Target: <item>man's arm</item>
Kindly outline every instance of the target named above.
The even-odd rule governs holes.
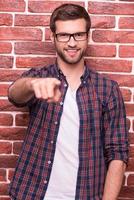
[[[124,173],[126,166],[125,162],[126,164],[128,161],[128,131],[126,119],[126,114],[125,107],[122,95],[120,90],[118,84],[114,84],[112,89],[111,92],[109,100],[108,100],[104,116],[104,125],[105,129],[104,140],[104,151],[106,164],[108,168],[105,181],[104,189],[103,200],[117,200],[122,184]]]
[[[125,170],[126,166],[126,165],[123,161],[119,160],[112,160],[109,164],[109,165],[106,177],[105,183],[103,196],[102,200],[117,200],[117,198],[119,194],[122,184]]]
[[[16,81],[10,86],[8,96],[9,94],[9,98],[13,99],[16,103],[24,103],[28,101],[34,96],[34,92],[31,90],[30,85],[31,78],[21,78]]]
[[[57,102],[59,99],[61,94],[59,90],[60,81],[58,79],[52,78],[19,78],[9,89],[9,98],[13,99],[16,103],[25,103],[28,101],[35,95],[36,98],[41,99],[47,100],[49,102]]]

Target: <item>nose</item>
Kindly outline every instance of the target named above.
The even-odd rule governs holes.
[[[73,36],[71,36],[69,41],[68,42],[68,46],[75,47],[77,42],[77,40],[76,42]]]

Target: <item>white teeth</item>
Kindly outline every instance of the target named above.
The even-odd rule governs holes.
[[[76,52],[78,50],[66,50],[72,52]]]

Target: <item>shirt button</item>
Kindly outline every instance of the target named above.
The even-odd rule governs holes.
[[[83,84],[86,84],[86,81],[83,81]]]
[[[49,159],[48,164],[51,164],[51,161]]]
[[[53,123],[56,125],[59,123],[56,121]]]
[[[60,102],[61,107],[63,104],[63,102]]]
[[[51,141],[51,144],[53,144],[53,141]]]
[[[67,84],[65,82],[64,87],[67,87]]]
[[[47,180],[46,181],[45,179],[44,184],[47,184]]]

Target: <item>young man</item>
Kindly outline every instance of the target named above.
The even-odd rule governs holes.
[[[57,59],[56,64],[45,67],[33,69],[24,73],[21,78],[14,82],[9,89],[9,99],[17,106],[28,106],[30,111],[30,120],[26,136],[11,185],[10,190],[10,195],[13,200],[108,200],[116,200],[122,184],[123,175],[128,158],[128,143],[125,110],[123,100],[117,83],[107,79],[95,72],[91,71],[84,61],[84,56],[88,43],[88,37],[90,26],[90,19],[88,14],[84,8],[80,6],[72,4],[64,4],[53,11],[50,21],[51,35],[51,39],[55,46],[57,54]]]

